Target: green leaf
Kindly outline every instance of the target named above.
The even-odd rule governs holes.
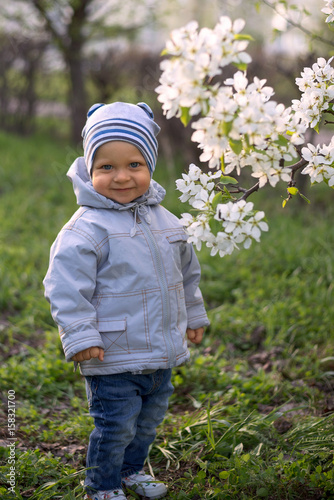
[[[232,63],[232,65],[236,67],[238,69],[242,71],[246,71],[248,66],[247,63],[243,63],[242,62],[238,63]]]
[[[224,174],[225,168],[224,154],[222,154],[220,161],[221,165],[221,169]]]
[[[306,196],[299,192],[299,194],[303,200],[307,202],[308,204],[312,203],[310,201]]]
[[[230,200],[231,199],[233,198],[231,194],[225,185],[223,185],[223,189],[225,194],[226,195],[222,197],[225,198],[226,200],[226,198]]]
[[[235,185],[239,183],[238,182],[235,178],[228,176],[223,175],[222,177],[221,175],[220,182],[222,184],[231,184]]]
[[[247,153],[249,153],[251,146],[249,138],[249,136],[250,135],[246,134],[244,135],[244,139],[246,143],[246,149]]]
[[[222,226],[221,222],[216,220],[217,219],[210,219],[209,224],[211,231],[214,235],[218,235],[217,234],[220,230],[221,232]]]
[[[229,478],[230,474],[230,472],[228,471],[221,471],[219,474],[219,478],[223,480],[225,480]]]
[[[196,463],[198,464],[201,469],[206,470],[207,470],[208,466],[208,462],[206,461],[204,462],[199,459],[198,459]]]
[[[269,493],[267,489],[263,487],[263,488],[258,489],[257,492],[256,491],[258,497],[268,497]]]
[[[212,208],[215,209],[216,209],[217,205],[220,203],[222,203],[222,193],[220,192],[218,193],[214,196],[214,197],[212,201]]]
[[[181,115],[180,119],[181,121],[184,126],[187,126],[190,121],[191,117],[189,111],[190,108],[185,107],[181,107]]]
[[[235,140],[230,138],[229,140],[229,144],[234,153],[238,155],[240,154],[243,148],[243,145],[241,140]]]
[[[235,34],[234,38],[236,39],[234,40],[241,40],[254,41],[254,39],[251,35],[245,34]]]
[[[288,187],[287,189],[288,193],[292,195],[295,195],[299,192],[298,188],[294,187]]]
[[[234,121],[230,121],[226,122],[222,122],[220,125],[220,130],[223,135],[228,136],[231,130],[232,130],[233,122]]]
[[[274,142],[280,146],[288,146],[289,144],[289,142],[287,138],[282,135],[279,135],[279,137],[277,141]]]

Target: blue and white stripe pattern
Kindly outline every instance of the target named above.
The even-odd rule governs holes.
[[[95,104],[89,110],[86,124],[82,132],[83,140],[84,154],[85,160],[89,175],[91,175],[95,153],[100,146],[109,141],[124,141],[133,144],[142,154],[148,166],[151,178],[156,165],[158,150],[158,144],[156,137],[160,130],[160,128],[154,120],[153,112],[146,103],[139,103],[136,105],[120,102],[109,104]]]

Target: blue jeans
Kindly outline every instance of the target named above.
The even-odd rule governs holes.
[[[141,470],[147,457],[149,448],[156,435],[156,427],[163,421],[168,405],[168,400],[173,392],[173,387],[171,381],[171,369],[166,370],[158,370],[149,374],[133,374],[129,372],[111,375],[86,376],[86,388],[90,414],[94,418],[95,428],[91,433],[87,455],[87,469],[85,484],[88,493],[92,493],[97,490],[107,490],[120,489],[122,484],[122,478]]]

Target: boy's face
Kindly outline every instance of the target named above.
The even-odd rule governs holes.
[[[133,145],[129,143],[121,141],[111,141],[104,144],[98,148],[93,162],[92,179],[92,183],[95,190],[106,197],[115,201],[121,204],[125,204],[130,202],[142,195],[148,190],[151,181],[149,170],[145,160],[140,151]]]

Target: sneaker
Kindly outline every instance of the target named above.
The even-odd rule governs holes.
[[[99,491],[95,493],[85,495],[84,499],[87,500],[127,500],[127,499],[122,489],[116,489],[118,490]]]
[[[167,488],[165,484],[157,481],[150,475],[147,475],[143,470],[141,471],[121,479],[126,487],[132,490],[139,495],[146,497],[150,499],[159,499],[164,497],[167,493]]]

